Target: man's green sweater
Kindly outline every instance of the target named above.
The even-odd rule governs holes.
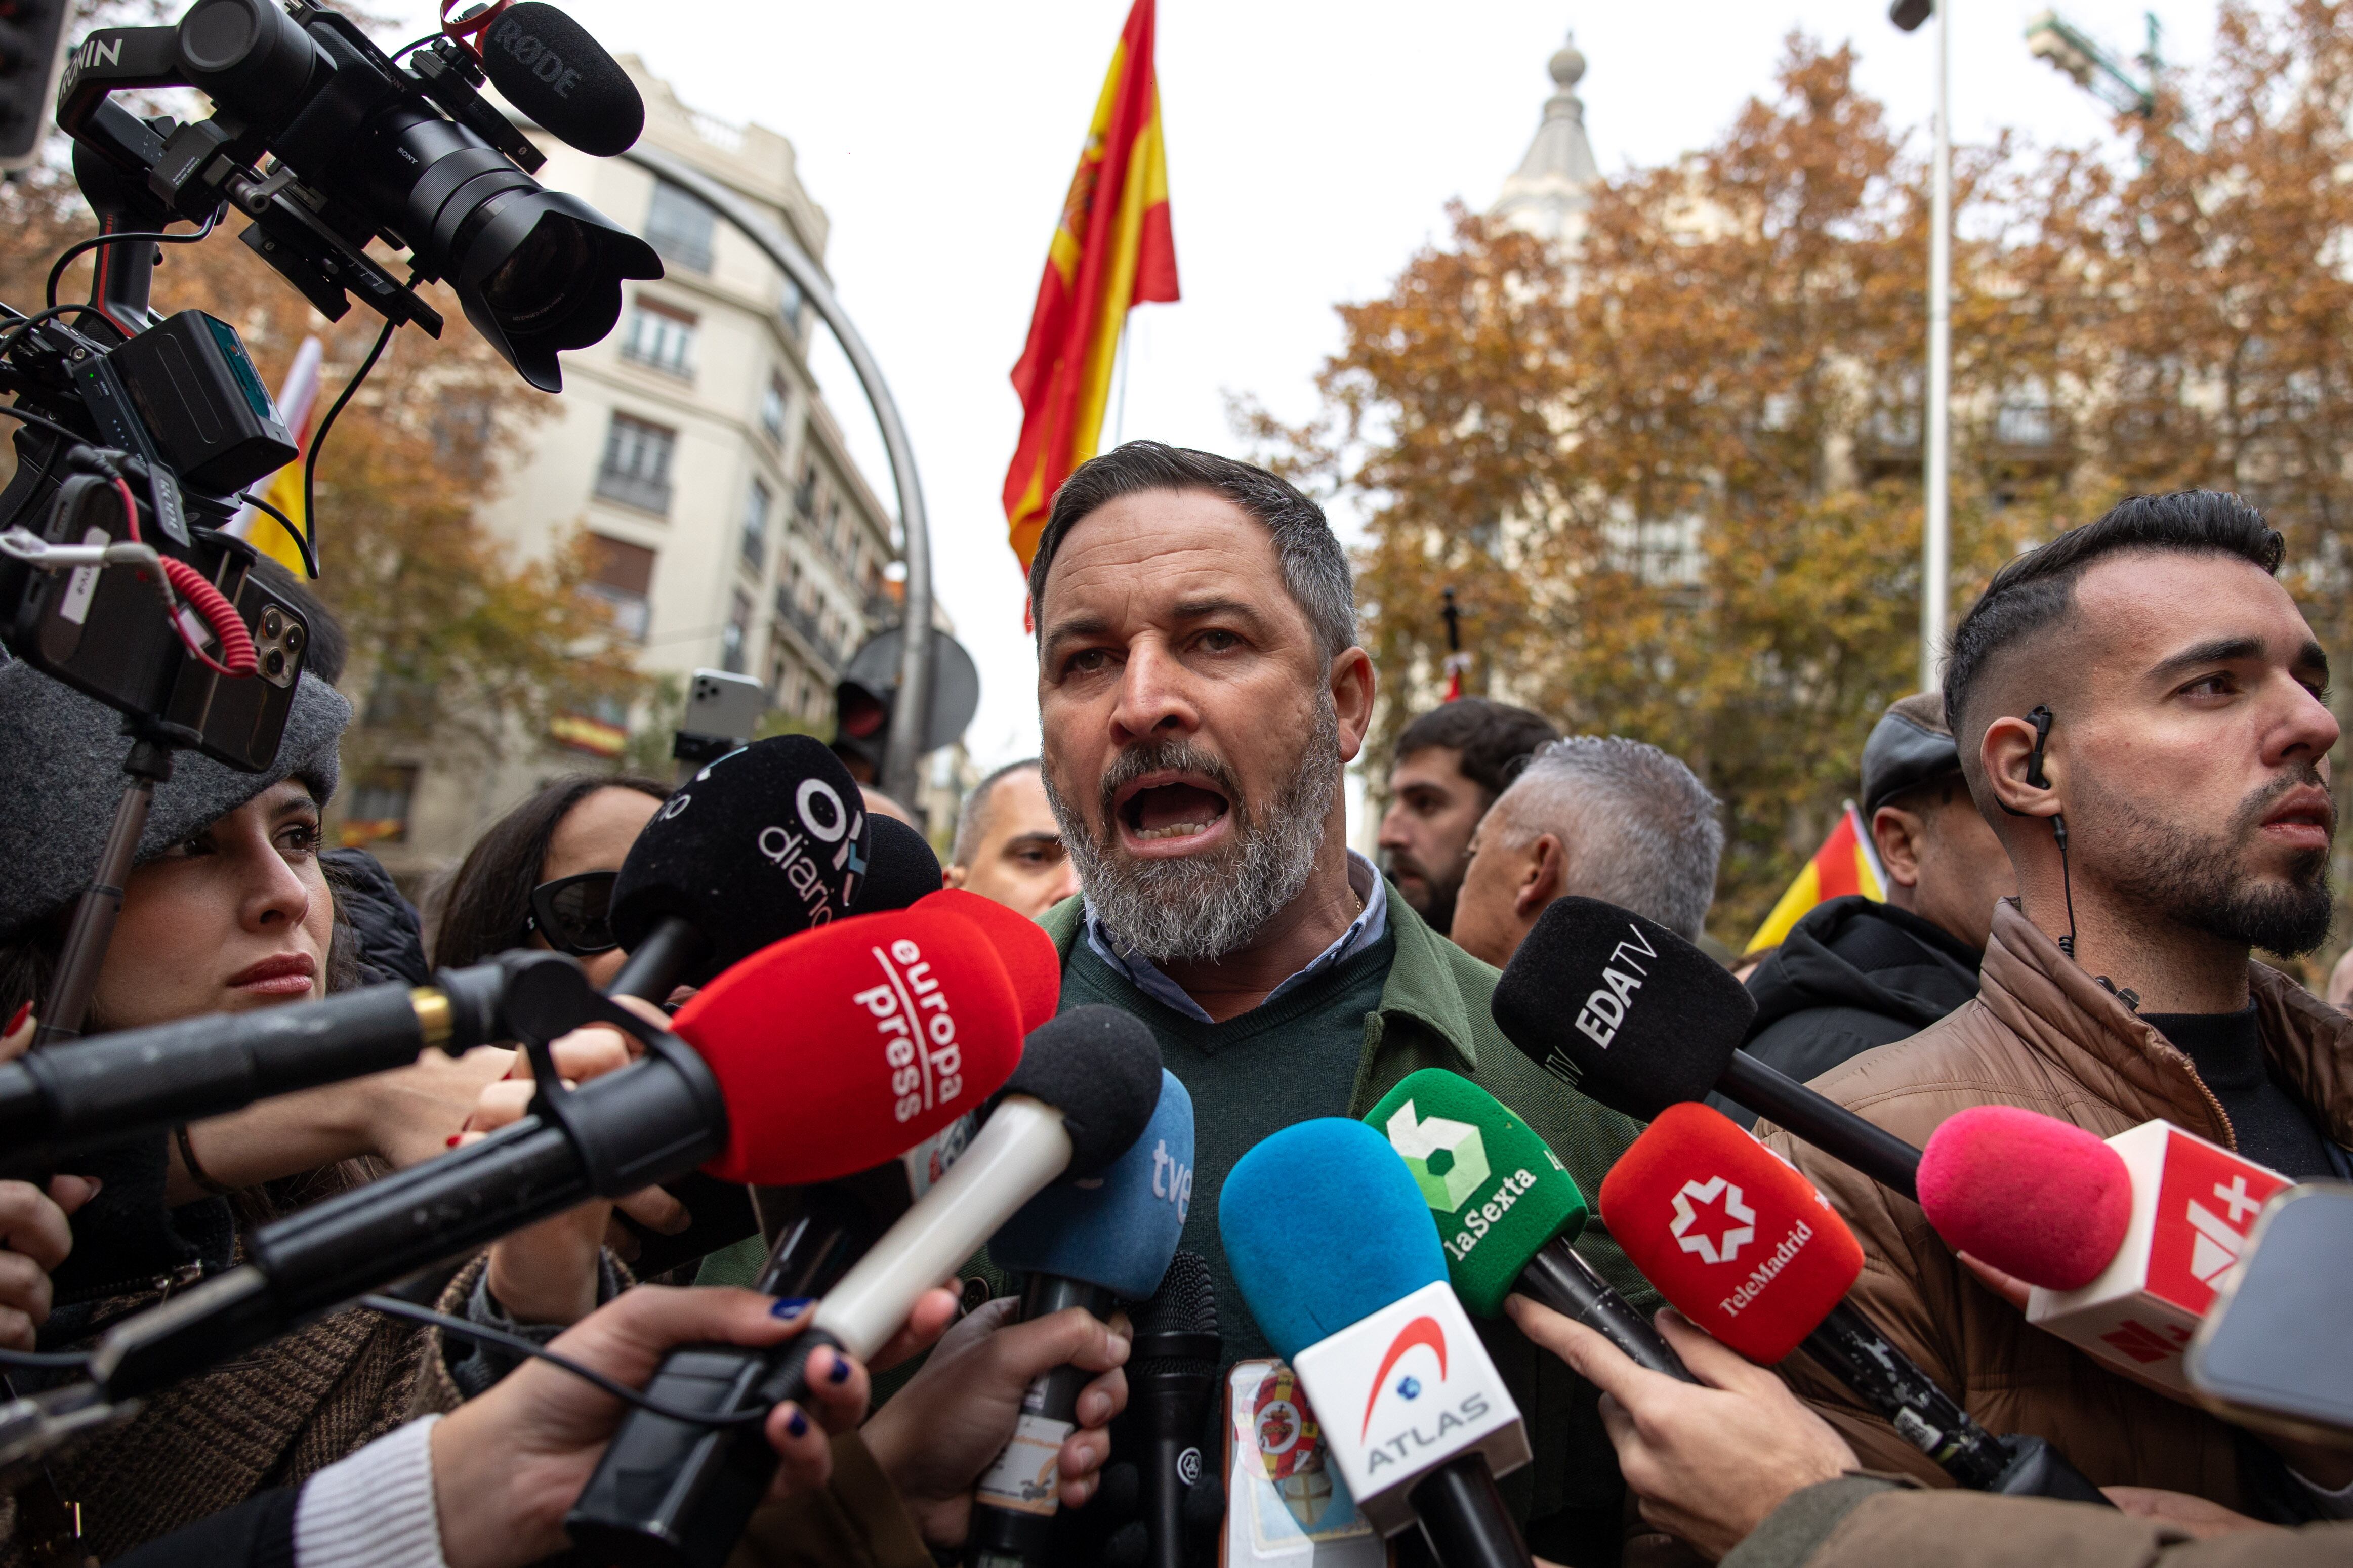
[[[1139,990],[1102,961],[1083,939],[1082,900],[1065,900],[1041,919],[1063,959],[1062,1008],[1094,1003],[1111,1005],[1147,1024],[1161,1046],[1164,1063],[1193,1097],[1196,1131],[1195,1181],[1182,1245],[1208,1259],[1218,1285],[1219,1321],[1229,1360],[1271,1353],[1235,1289],[1217,1233],[1218,1201],[1225,1175],[1242,1152],[1279,1128],[1316,1116],[1362,1116],[1403,1078],[1424,1068],[1443,1068],[1478,1082],[1544,1137],[1588,1197],[1641,1125],[1567,1089],[1514,1048],[1494,1025],[1488,1006],[1499,972],[1436,934],[1390,886],[1385,937],[1268,1005],[1218,1025],[1183,1016]],[[1620,1487],[1616,1464],[1595,1413],[1595,1391],[1554,1357],[1531,1346],[1506,1320],[1481,1324],[1482,1333],[1525,1418],[1536,1462],[1503,1484],[1523,1517],[1540,1519],[1567,1508],[1613,1516]],[[1577,1250],[1633,1304],[1647,1313],[1659,1300],[1596,1218],[1576,1242]]]

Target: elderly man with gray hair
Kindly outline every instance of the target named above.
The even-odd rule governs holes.
[[[1622,737],[1576,736],[1543,747],[1480,824],[1450,934],[1464,950],[1499,967],[1506,963],[1549,903],[1570,894],[1598,899],[1638,912],[1690,939],[1699,938],[1713,895],[1724,836],[1717,802],[1684,763],[1656,747]]]

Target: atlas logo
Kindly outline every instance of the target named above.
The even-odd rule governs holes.
[[[1449,1376],[1449,1354],[1444,1329],[1435,1317],[1421,1314],[1408,1321],[1392,1340],[1382,1359],[1368,1394],[1358,1441],[1366,1446],[1365,1463],[1368,1478],[1377,1476],[1385,1468],[1413,1463],[1423,1451],[1446,1448],[1463,1441],[1460,1434],[1489,1416],[1492,1407],[1485,1394],[1476,1388],[1450,1403],[1435,1400],[1423,1404],[1425,1394],[1442,1391]],[[1403,1428],[1377,1441],[1369,1440],[1370,1426],[1384,1393],[1393,1393],[1410,1406]],[[1436,1384],[1427,1385],[1409,1373],[1389,1381],[1404,1355],[1417,1348],[1430,1352],[1437,1361]]]
[[[1673,1199],[1674,1218],[1670,1228],[1682,1250],[1696,1254],[1710,1265],[1732,1261],[1743,1245],[1754,1239],[1756,1213],[1743,1202],[1743,1190],[1719,1175],[1705,1182],[1687,1181]],[[1699,1218],[1694,1204],[1714,1205],[1721,1198],[1725,1218],[1732,1222],[1714,1237],[1694,1229]]]
[[[772,862],[803,900],[811,928],[827,923],[853,902],[868,863],[859,849],[865,825],[864,814],[846,807],[836,791],[820,778],[803,779],[794,799],[798,831],[776,825],[762,829],[756,838],[758,852]],[[827,879],[827,866],[840,879],[838,891]]]
[[[1620,942],[1613,950],[1601,975],[1601,984],[1588,995],[1576,1020],[1576,1027],[1606,1050],[1625,1017],[1633,993],[1641,987],[1648,970],[1631,955],[1655,958],[1657,952],[1639,929],[1629,922],[1631,941]]]
[[[1408,1322],[1392,1341],[1373,1380],[1360,1431],[1360,1440],[1368,1435],[1370,1422],[1388,1377],[1405,1353],[1417,1346],[1430,1349],[1436,1355],[1441,1384],[1447,1376],[1448,1353],[1443,1329],[1433,1317],[1419,1316]],[[1420,1391],[1419,1384],[1409,1376],[1401,1380],[1397,1392],[1409,1401],[1419,1397]]]
[[[1388,1121],[1387,1130],[1390,1144],[1405,1161],[1430,1208],[1449,1215],[1458,1211],[1492,1173],[1480,1131],[1471,1124],[1440,1117],[1418,1121],[1414,1103],[1408,1100]]]

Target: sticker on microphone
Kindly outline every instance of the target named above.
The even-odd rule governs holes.
[[[980,1478],[976,1487],[976,1500],[1001,1509],[1040,1516],[1051,1516],[1058,1510],[1059,1448],[1073,1428],[1073,1424],[1024,1412],[1018,1416],[1015,1433],[987,1473]]]
[[[1387,1546],[1363,1517],[1333,1463],[1320,1425],[1293,1372],[1280,1362],[1261,1359],[1240,1362],[1228,1372],[1228,1498],[1225,1562],[1232,1568],[1247,1564],[1330,1565],[1334,1568],[1377,1568],[1388,1562]]]

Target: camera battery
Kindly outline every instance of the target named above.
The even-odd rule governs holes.
[[[194,488],[232,495],[298,458],[299,452],[234,328],[200,310],[187,310],[126,341],[106,356],[161,457]]]

